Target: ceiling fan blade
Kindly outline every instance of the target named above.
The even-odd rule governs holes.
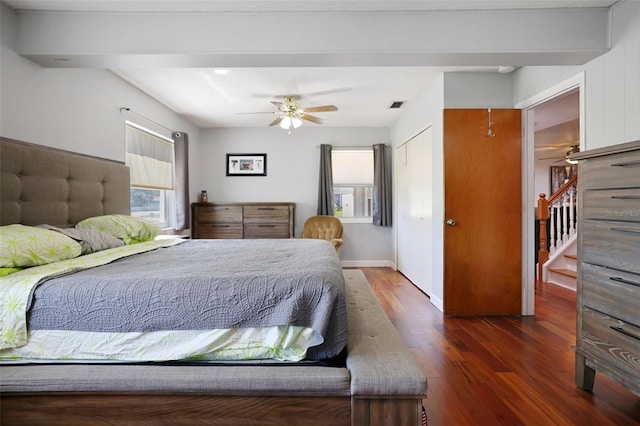
[[[334,105],[327,105],[323,106],[309,107],[303,108],[305,112],[325,112],[336,111],[339,109]]]
[[[304,114],[300,116],[300,119],[306,120],[317,124],[323,124],[323,120],[317,117],[306,114]]]
[[[269,101],[274,105],[279,109],[280,109],[283,104],[282,102],[274,101]]]
[[[308,93],[306,93],[306,96],[319,96],[331,94],[336,93],[347,92],[353,90],[352,88],[348,87],[340,87],[338,88],[330,89],[319,91]]]
[[[274,121],[269,124],[269,127],[279,125],[283,118],[284,117],[279,117],[274,120]]]
[[[246,115],[263,114],[275,114],[278,112],[276,111],[270,111],[268,112],[245,112],[235,113],[238,115]]]

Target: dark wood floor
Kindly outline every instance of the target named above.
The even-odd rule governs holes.
[[[536,295],[536,315],[529,317],[485,317],[459,318],[445,317],[430,303],[429,299],[402,275],[388,268],[362,268],[383,307],[422,367],[428,379],[428,398],[424,401],[430,426],[456,425],[640,425],[640,398],[631,393],[603,375],[597,374],[593,393],[583,391],[574,385],[574,354],[571,348],[575,343],[575,292],[550,284],[539,283]]]

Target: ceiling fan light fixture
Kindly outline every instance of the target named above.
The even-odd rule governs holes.
[[[302,124],[302,120],[297,117],[293,117],[292,119],[291,117],[291,122],[294,128],[297,128],[301,126]]]
[[[281,128],[286,130],[291,128],[292,124],[292,120],[290,116],[285,115],[282,119],[279,125]]]

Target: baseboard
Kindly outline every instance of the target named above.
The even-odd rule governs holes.
[[[430,296],[429,298],[431,303],[436,307],[439,311],[444,312],[444,307],[443,300],[433,296]]]
[[[342,267],[352,268],[365,267],[389,267],[396,271],[396,267],[395,263],[387,260],[342,260],[341,263]]]

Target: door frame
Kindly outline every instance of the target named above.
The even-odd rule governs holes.
[[[535,239],[534,231],[536,199],[534,184],[534,125],[534,111],[535,107],[547,101],[577,88],[579,92],[579,117],[580,139],[580,151],[584,150],[586,137],[585,124],[586,109],[585,90],[585,72],[583,71],[515,105],[515,107],[522,110],[523,138],[522,161],[524,172],[522,182],[523,186],[522,239],[522,257],[523,261],[522,270],[522,315],[535,315],[535,277],[536,273],[535,260],[535,250],[533,246]]]

